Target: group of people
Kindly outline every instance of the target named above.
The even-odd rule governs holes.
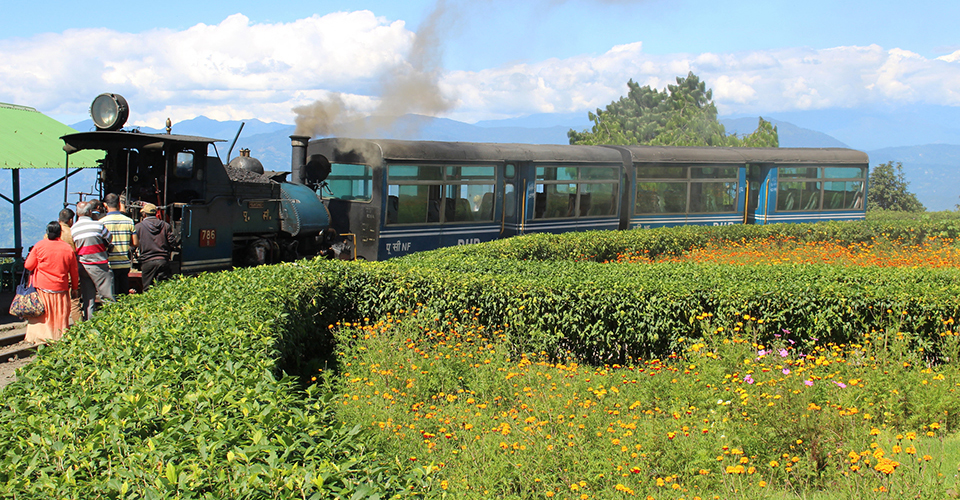
[[[32,247],[23,267],[31,273],[31,280],[44,305],[45,314],[28,320],[26,341],[36,343],[58,340],[65,329],[75,322],[92,318],[96,310],[98,295],[102,303],[115,302],[118,296],[131,292],[129,278],[134,252],[138,255],[143,291],[149,290],[153,283],[171,277],[169,259],[175,243],[175,236],[169,224],[157,217],[157,206],[145,202],[140,209],[141,219],[136,225],[125,213],[126,206],[117,194],[107,194],[102,202],[95,200],[78,202],[76,212],[66,207],[59,213],[59,221],[52,221],[47,225],[45,238]]]

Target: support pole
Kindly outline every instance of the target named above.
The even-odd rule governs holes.
[[[15,168],[11,170],[12,174],[13,213],[14,239],[14,247],[17,253],[16,260],[22,260],[22,251],[23,247],[22,242],[21,205],[20,186],[20,180],[19,169]]]

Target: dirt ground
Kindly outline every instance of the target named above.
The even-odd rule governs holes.
[[[26,329],[26,322],[18,318],[9,315],[8,310],[14,294],[9,290],[0,290],[0,338],[6,337],[20,333],[25,333]],[[0,389],[16,380],[15,373],[17,369],[27,365],[34,359],[31,357],[12,361],[5,363],[0,363]],[[14,346],[4,346],[0,347],[0,352],[6,352],[26,345],[18,345]]]
[[[4,363],[0,363],[0,389],[13,382],[16,378],[15,373],[18,368],[25,366],[33,360],[32,356],[28,358],[20,359]],[[0,337],[5,337],[19,333],[24,333],[26,330],[26,322],[10,322],[12,323],[0,324]],[[10,349],[15,346],[9,346]],[[8,349],[5,346],[4,350]]]

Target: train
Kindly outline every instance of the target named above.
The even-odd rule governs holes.
[[[864,219],[866,206],[868,158],[864,152],[842,148],[730,148],[700,147],[545,145],[333,138],[291,137],[291,171],[270,173],[247,151],[225,164],[211,150],[222,140],[170,134],[151,134],[121,130],[127,103],[116,94],[101,94],[90,109],[98,130],[64,135],[64,151],[101,150],[99,191],[123,193],[135,213],[139,201],[161,206],[160,216],[174,227],[182,243],[173,263],[179,272],[188,274],[323,255],[334,258],[382,260],[442,247],[478,243],[530,233],[647,228],[698,225],[758,224]]]

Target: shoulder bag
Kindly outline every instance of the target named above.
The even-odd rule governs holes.
[[[17,316],[21,318],[32,318],[42,316],[45,311],[43,303],[36,288],[28,283],[33,280],[27,277],[31,275],[28,271],[24,271],[21,281],[16,290],[16,293],[9,309],[9,314],[13,316]]]

